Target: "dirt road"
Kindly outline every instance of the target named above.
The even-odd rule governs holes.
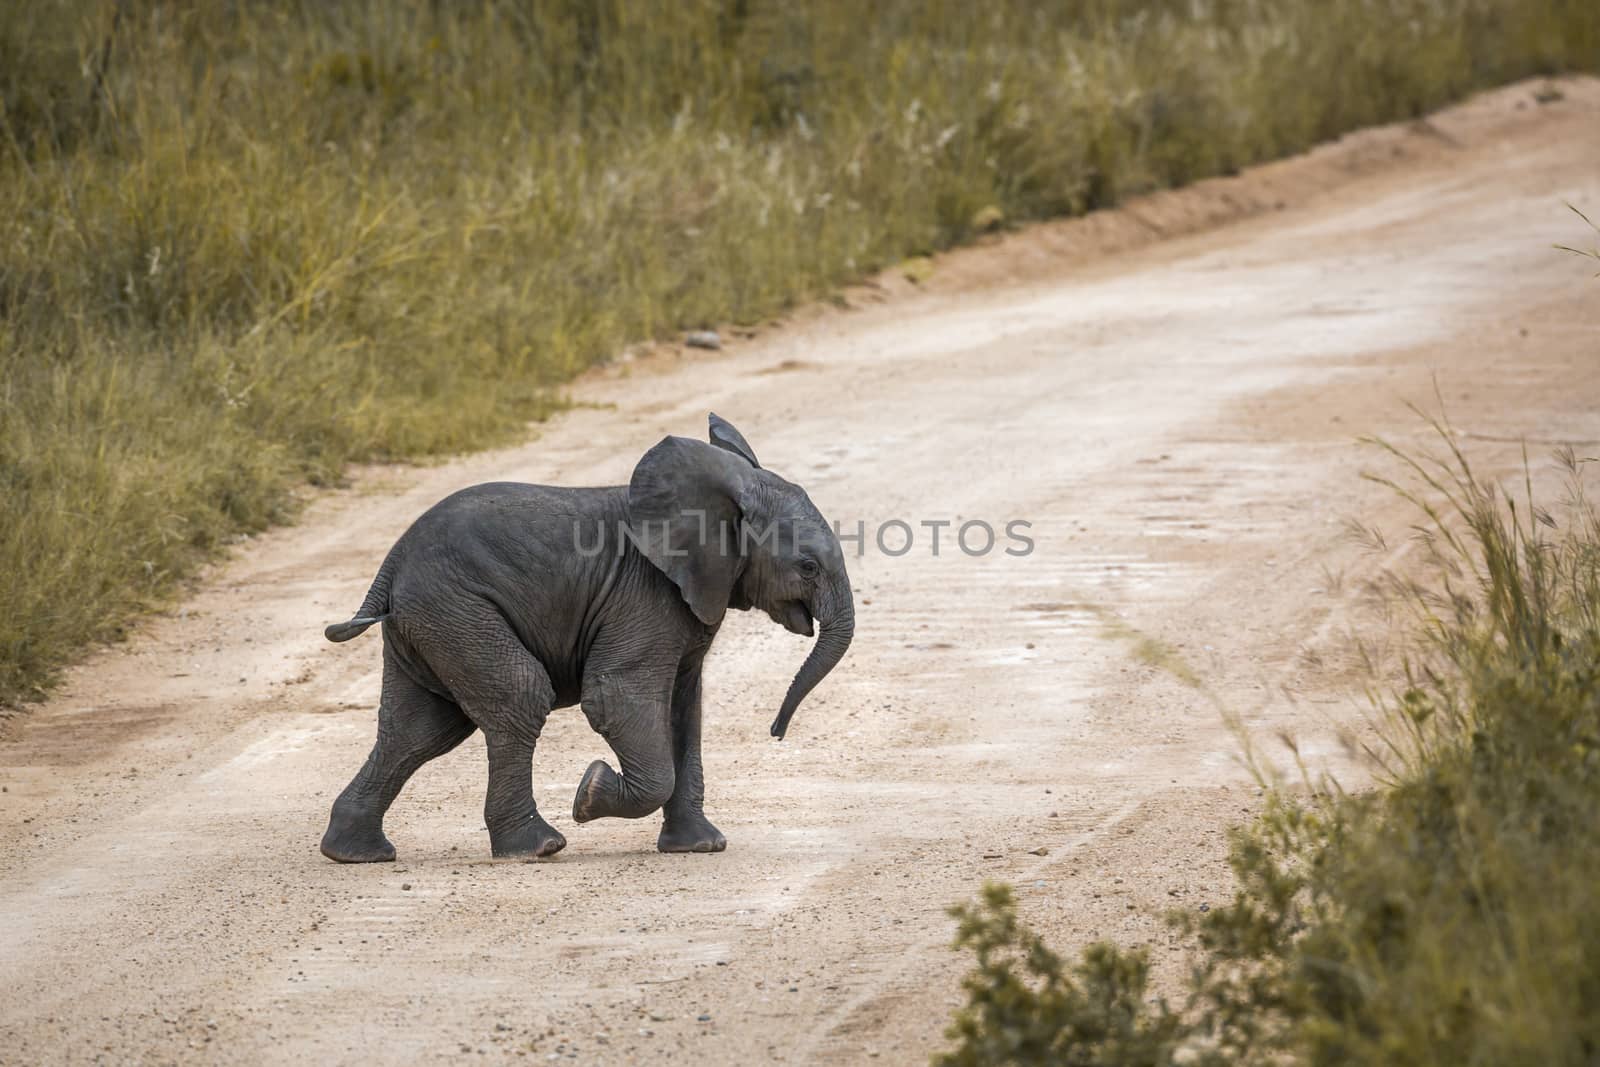
[[[1544,106],[1519,86],[1413,126],[1366,133],[1311,156],[946,257],[922,288],[891,281],[715,355],[662,352],[594,374],[575,389],[582,405],[521,446],[424,469],[376,469],[312,503],[301,524],[245,544],[178,609],[74,672],[59,697],[11,722],[0,753],[0,1062],[405,1063],[459,1055],[600,1063],[919,1062],[937,1046],[967,961],[950,951],[946,908],[994,877],[1017,884],[1027,916],[1065,949],[1099,936],[1152,946],[1168,974],[1180,959],[1159,914],[1226,896],[1224,832],[1257,797],[1218,709],[1237,710],[1261,739],[1292,729],[1314,761],[1338,755],[1337,729],[1360,721],[1343,642],[1371,559],[1345,538],[1344,520],[1400,521],[1385,491],[1360,481],[1362,433],[1424,440],[1404,401],[1432,402],[1433,376],[1465,443],[1487,468],[1511,469],[1523,434],[1543,443],[1600,440],[1599,281],[1551,244],[1586,239],[1567,202],[1600,216],[1600,83],[1575,82]],[[769,466],[807,486],[824,514],[867,530],[866,552],[851,562],[860,620],[854,649],[777,744],[766,729],[807,643],[756,617],[731,615],[707,671],[707,809],[731,842],[721,856],[658,856],[654,820],[573,826],[566,815],[579,774],[606,750],[575,709],[554,714],[535,761],[536,799],[571,842],[556,860],[529,865],[489,862],[481,818],[485,755],[477,737],[419,774],[389,817],[397,864],[337,867],[316,852],[327,809],[372,743],[381,642],[324,643],[321,626],[350,616],[390,542],[429,504],[458,487],[487,479],[613,485],[663,432],[702,434],[708,408],[733,419]],[[922,522],[1030,522],[1031,555],[968,555]],[[872,543],[881,523],[911,524],[912,550],[892,557]]]

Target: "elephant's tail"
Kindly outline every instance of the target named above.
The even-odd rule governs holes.
[[[347,621],[328,625],[323,633],[330,642],[344,642],[356,637],[372,626],[390,617],[389,594],[395,555],[392,550],[381,567],[355,617]]]
[[[324,632],[327,639],[333,642],[342,642],[347,641],[359,635],[371,626],[386,620],[387,614],[378,616],[359,616],[345,622],[335,623],[326,627]]]

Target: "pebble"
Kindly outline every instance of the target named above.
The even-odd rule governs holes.
[[[722,343],[720,336],[716,331],[708,330],[694,331],[687,334],[685,342],[689,347],[713,350],[720,350]]]
[[[708,1022],[711,1020],[711,1016],[708,1014],[702,1014],[697,1017],[699,1022]]]

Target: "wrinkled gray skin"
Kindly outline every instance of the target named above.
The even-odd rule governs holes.
[[[334,803],[321,852],[340,862],[390,861],[396,853],[383,832],[383,816],[410,776],[423,764],[453,749],[477,729],[484,730],[489,762],[485,817],[494,856],[532,858],[553,855],[567,843],[537,812],[531,789],[531,758],[550,709],[578,704],[618,757],[620,774],[603,761],[591,763],[576,790],[573,819],[638,818],[665,811],[657,848],[665,852],[716,852],[727,842],[704,815],[701,754],[701,665],[728,609],[759,608],[794,633],[820,634],[791,685],[771,733],[781,738],[797,705],[843,656],[854,631],[853,601],[839,540],[802,489],[761,468],[738,430],[712,414],[711,444],[670,436],[643,455],[625,488],[560,488],[508,483],[478,485],[448,497],[419,518],[389,552],[356,618],[327,628],[328,639],[342,642],[382,622],[384,666],[377,741],[361,770]]]

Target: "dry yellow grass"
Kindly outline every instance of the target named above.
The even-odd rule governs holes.
[[[369,0],[288,4],[44,0],[0,8],[0,492],[0,702],[39,694],[60,664],[118,630],[230,537],[285,518],[293,485],[336,479],[347,460],[463,450],[506,438],[559,403],[559,383],[627,342],[721,321],[756,321],[864,273],[956,242],[1001,223],[1075,212],[1297,150],[1353,127],[1420,113],[1475,88],[1533,73],[1600,66],[1600,12],[1590,0],[1097,0],[1077,4],[732,0],[569,0],[398,5]]]

